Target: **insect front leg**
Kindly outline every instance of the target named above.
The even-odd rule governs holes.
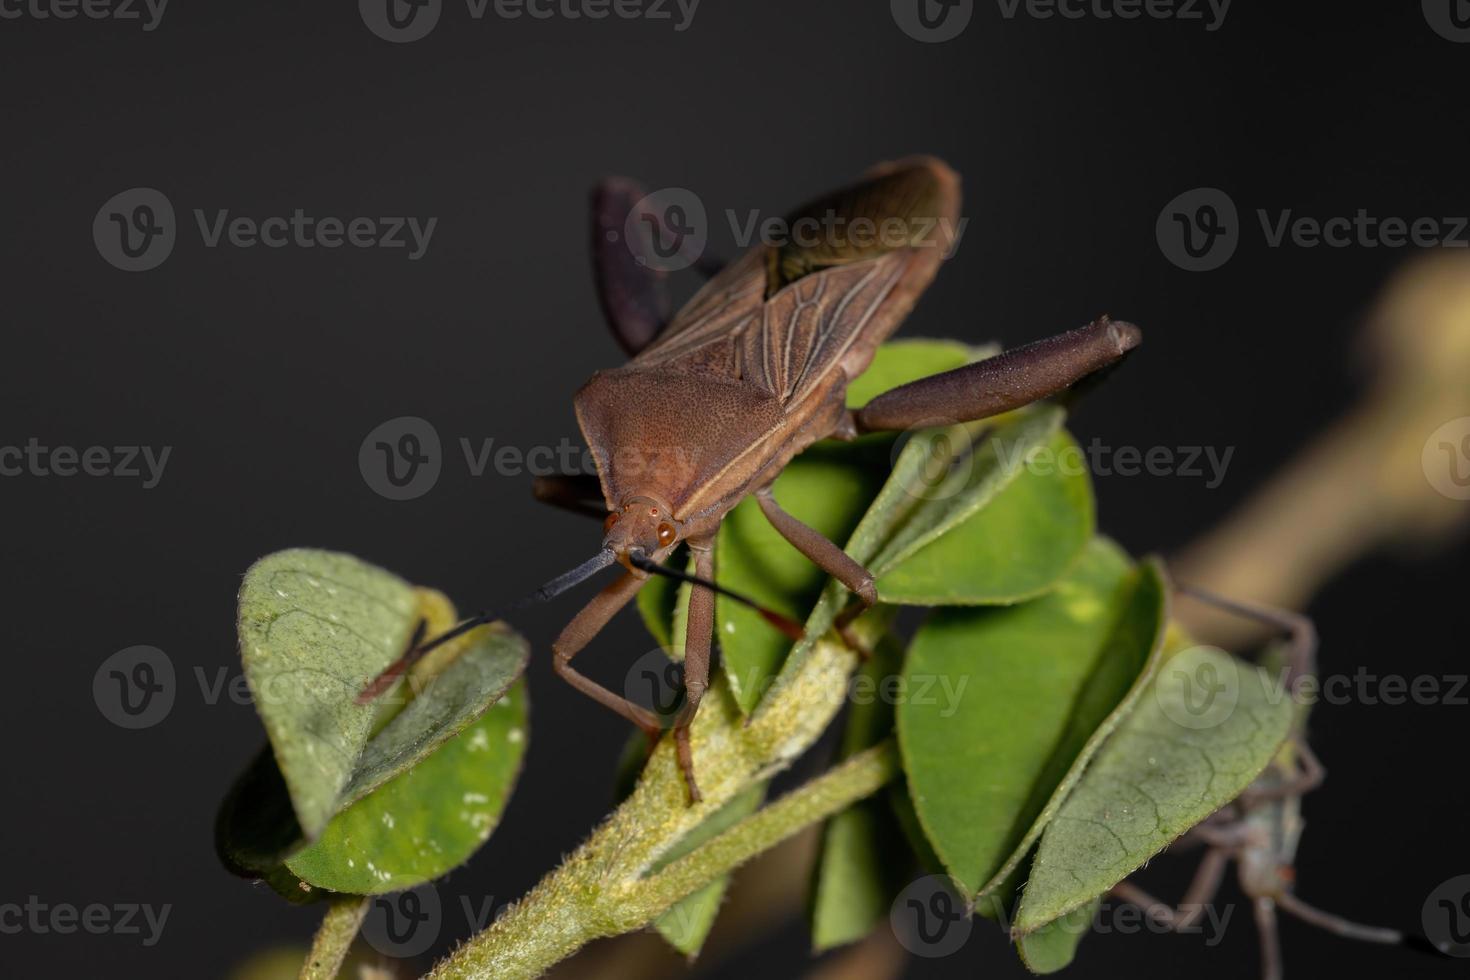
[[[696,584],[690,593],[683,666],[683,680],[685,701],[674,728],[677,759],[686,782],[691,803],[698,802],[702,799],[696,780],[690,740],[690,729],[708,684],[710,659],[714,627],[715,596],[714,591]],[[700,542],[690,541],[690,548],[695,557],[695,574],[707,581],[714,581],[714,539],[712,535],[708,540]]]
[[[574,617],[553,643],[553,666],[557,674],[578,690],[619,714],[640,728],[651,740],[662,733],[662,725],[655,714],[577,672],[571,665],[571,661],[606,625],[619,610],[635,597],[648,580],[628,573],[601,591]]]
[[[832,541],[783,510],[775,500],[771,489],[767,487],[755,493],[757,502],[765,516],[784,539],[820,568],[835,578],[859,598],[860,603],[840,612],[832,626],[846,645],[865,659],[872,654],[849,629],[850,624],[866,609],[878,601],[874,578],[868,570],[849,556]]]
[[[679,242],[682,231],[667,228],[666,216],[639,210],[646,208],[648,193],[639,183],[626,178],[608,178],[594,186],[591,196],[591,247],[596,292],[602,311],[617,342],[629,356],[635,356],[660,334],[673,314],[666,273],[642,254],[645,234],[658,239],[657,245],[669,240]],[[707,275],[713,275],[719,264],[699,257],[693,267]]]
[[[858,596],[865,606],[871,606],[878,601],[875,583],[872,574],[829,539],[783,510],[776,501],[770,486],[756,492],[755,496],[762,512],[781,536],[806,557]]]
[[[1103,317],[1087,326],[1001,353],[995,357],[906,384],[879,395],[858,411],[848,411],[836,429],[838,437],[978,420],[1011,411],[1056,394],[1104,368],[1114,364],[1141,342],[1141,333],[1135,325]]]

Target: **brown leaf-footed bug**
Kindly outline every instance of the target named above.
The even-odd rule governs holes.
[[[444,641],[534,599],[550,599],[617,560],[626,571],[577,614],[553,643],[554,668],[566,681],[655,737],[663,729],[656,715],[575,671],[571,660],[646,583],[651,572],[693,578],[684,659],[685,704],[674,726],[677,755],[692,801],[700,800],[688,732],[708,683],[716,590],[714,544],[721,521],[742,499],[754,494],[763,513],[788,542],[871,606],[878,599],[872,575],[833,543],[786,513],[772,496],[771,485],[786,463],[817,440],[987,418],[1051,396],[1124,357],[1142,338],[1136,326],[1107,319],[885,392],[857,411],[845,408],[845,390],[910,311],[955,244],[960,204],[959,178],[943,161],[919,156],[875,166],[856,183],[801,208],[788,219],[786,228],[827,229],[824,235],[756,245],[718,272],[671,318],[664,273],[636,254],[623,229],[645,222],[656,231],[667,226],[667,215],[633,213],[646,208],[644,191],[628,180],[606,180],[593,193],[593,258],[600,302],[616,338],[633,359],[624,366],[596,373],[575,396],[576,416],[597,464],[597,486],[574,477],[540,479],[535,492],[544,501],[606,517],[599,554],[512,606],[476,616],[403,656],[361,694],[362,702],[385,690],[410,662]],[[693,577],[660,567],[682,541],[695,556]]]

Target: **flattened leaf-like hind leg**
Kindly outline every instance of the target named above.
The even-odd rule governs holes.
[[[602,180],[591,192],[591,246],[595,288],[602,311],[617,342],[629,356],[635,356],[660,334],[673,315],[666,272],[640,254],[645,244],[644,235],[659,235],[661,242],[678,233],[666,228],[665,216],[652,213],[633,213],[645,203],[649,193],[633,179],[615,177]],[[699,256],[692,267],[707,276],[715,274],[721,263]],[[630,240],[630,228],[638,233],[638,237]]]
[[[847,412],[835,433],[839,438],[879,431],[898,431],[941,424],[974,421],[1007,412],[1060,393],[1091,374],[1114,364],[1141,343],[1141,331],[1135,325],[1103,317],[1081,328],[1006,351],[994,357],[903,385],[877,396],[861,409]]]

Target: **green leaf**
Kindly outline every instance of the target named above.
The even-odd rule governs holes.
[[[1072,566],[1093,534],[1095,510],[1090,481],[1078,445],[1066,432],[1055,433],[1034,468],[1030,465],[976,513],[891,568],[876,584],[883,601],[905,605],[1009,604],[1041,594]]]
[[[245,676],[305,837],[315,839],[335,813],[383,705],[356,706],[354,699],[367,683],[404,652],[420,615],[417,594],[409,583],[347,554],[294,548],[264,557],[246,572],[239,598],[238,630]]]
[[[883,482],[889,454],[889,440],[883,437],[848,443],[820,443],[789,463],[772,486],[782,508],[832,540],[845,542]],[[805,618],[821,594],[829,576],[782,538],[762,513],[755,499],[744,500],[722,521],[715,554],[719,583],[799,622]],[[740,709],[746,714],[754,708],[790,649],[792,640],[750,608],[721,596],[716,601],[716,626],[723,666]]]
[[[869,567],[880,578],[899,567],[926,546],[959,526],[993,501],[995,497],[1026,471],[1026,464],[1033,454],[1043,449],[1059,429],[1064,416],[1063,409],[1046,404],[996,419],[924,432],[913,441],[928,443],[930,464],[907,476],[902,489],[916,501]]]
[[[525,684],[519,681],[496,705],[413,767],[399,774],[335,816],[319,840],[286,862],[291,871],[310,884],[338,892],[367,895],[409,889],[438,877],[467,860],[488,838],[498,822],[520,768],[527,741]],[[424,697],[420,695],[398,719],[404,719]]]
[[[713,925],[729,881],[729,876],[725,875],[715,879],[672,906],[655,920],[654,927],[674,948],[691,958],[697,955]],[[766,782],[761,782],[746,789],[701,823],[656,863],[648,873],[655,873],[718,835],[758,809],[765,796]]]
[[[1025,966],[1034,974],[1047,974],[1059,971],[1069,965],[1074,959],[1077,946],[1090,929],[1101,902],[1098,898],[1050,922],[1033,932],[1019,936],[1016,941],[1017,949]]]
[[[901,891],[914,860],[888,799],[882,794],[862,801],[826,821],[814,870],[809,915],[814,951],[819,952],[863,938],[885,916],[894,897]],[[843,760],[889,737],[893,728],[892,684],[902,663],[902,647],[891,634],[883,638],[856,676],[839,754]]]
[[[1173,840],[1243,791],[1273,758],[1288,733],[1293,717],[1293,701],[1276,688],[1269,673],[1212,648],[1196,647],[1179,653],[1164,664],[1134,712],[1119,726],[1044,832],[1022,899],[1014,930],[1029,933],[1106,892]]]
[[[248,677],[271,742],[227,795],[217,826],[217,846],[228,867],[240,874],[263,878],[292,901],[312,896],[310,885],[362,894],[412,886],[462,862],[489,834],[517,772],[525,735],[523,691],[504,711],[485,714],[523,672],[529,651],[525,640],[501,623],[482,627],[436,649],[409,670],[405,679],[368,707],[352,703],[363,686],[402,652],[420,619],[431,636],[456,622],[453,605],[433,590],[419,589],[348,555],[295,549],[263,558],[247,574],[241,597],[241,647]],[[364,639],[390,631],[378,651]],[[349,766],[341,766],[343,746],[355,746]],[[329,728],[338,722],[348,727],[345,735]]]
[[[1076,566],[1047,596],[1010,608],[940,609],[916,634],[905,665],[905,697],[898,709],[899,740],[915,810],[935,850],[968,899],[999,888],[1015,868],[1110,729],[1138,697],[1161,649],[1166,615],[1166,589],[1156,565],[1133,568],[1115,545],[1097,538]]]
[[[410,702],[369,741],[357,763],[339,806],[345,806],[361,799],[398,774],[410,770],[481,717],[491,705],[497,702],[523,672],[529,655],[527,642],[500,622],[470,632],[468,643],[461,643],[457,656],[437,674],[426,680]]]
[[[1049,405],[990,420],[916,432],[901,449],[890,473],[847,541],[845,551],[880,579],[918,550],[978,512],[1024,470],[1023,462],[1058,430],[1063,412]],[[828,583],[804,625],[804,637],[781,663],[776,684],[794,675],[816,642],[829,631],[850,596],[836,581]]]

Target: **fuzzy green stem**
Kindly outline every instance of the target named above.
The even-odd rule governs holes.
[[[336,977],[366,914],[371,899],[365,897],[344,895],[333,899],[330,903],[323,921],[316,934],[310,951],[302,967],[299,980],[332,980]]]
[[[592,939],[627,932],[646,924],[689,894],[791,836],[872,794],[900,772],[896,744],[890,739],[851,758],[747,818],[654,875],[623,882],[597,882],[587,852],[605,841],[605,829],[488,929],[461,947],[430,975],[435,980],[485,978],[535,977]]]
[[[787,838],[869,796],[899,773],[899,761],[896,745],[891,738],[852,757],[797,790],[782,797],[643,882],[639,889],[642,900],[651,908],[662,910]]]
[[[748,787],[769,779],[812,745],[843,704],[857,656],[843,644],[827,638],[815,644],[798,669],[769,692],[760,711],[748,720],[742,716],[723,679],[710,689],[692,729],[692,743],[704,800],[692,806],[669,738],[653,753],[634,792],[566,861],[484,931],[463,944],[431,972],[429,980],[535,977],[591,940],[640,929],[685,896],[778,842],[868,796],[898,772],[897,751],[890,741],[854,757],[742,821],[695,850],[655,871],[660,859],[692,831]],[[889,617],[881,614],[861,618],[852,626],[860,641],[869,646],[884,631]]]

